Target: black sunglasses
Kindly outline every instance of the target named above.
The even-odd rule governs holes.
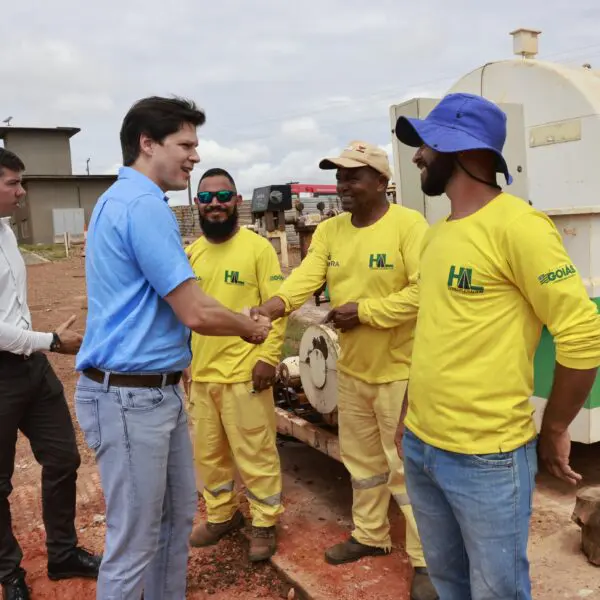
[[[227,190],[220,190],[218,191],[214,192],[206,191],[197,193],[197,198],[200,204],[211,204],[213,197],[216,198],[219,203],[226,203],[232,200],[232,198],[237,194],[233,191]]]

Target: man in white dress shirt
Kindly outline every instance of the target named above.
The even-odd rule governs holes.
[[[26,269],[10,224],[10,217],[26,194],[21,181],[26,165],[13,153],[0,147],[0,580],[5,600],[28,600],[30,596],[25,581],[25,573],[21,566],[22,552],[12,532],[10,510],[8,498],[12,490],[11,479],[13,474],[18,430],[29,439],[35,457],[42,467],[42,502],[48,554],[48,576],[54,580],[75,577],[97,578],[100,558],[78,547],[75,527],[76,481],[80,461],[73,425],[62,387],[43,350],[76,355],[81,343],[82,336],[70,329],[74,316],[51,333],[32,331],[31,317],[27,302]]]

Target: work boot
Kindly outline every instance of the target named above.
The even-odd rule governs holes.
[[[224,536],[232,532],[240,529],[244,524],[244,519],[241,512],[237,511],[229,521],[221,523],[216,523],[206,522],[194,528],[190,537],[190,545],[194,547],[205,547],[217,544]]]
[[[77,547],[73,550],[68,558],[59,563],[48,562],[48,578],[54,581],[72,578],[84,578],[97,579],[102,558],[102,556],[95,555],[82,548]]]
[[[249,553],[249,558],[250,562],[257,562],[267,560],[276,552],[276,530],[275,526],[267,527],[257,527],[253,526],[252,528]]]
[[[332,547],[325,552],[325,559],[328,564],[337,565],[353,562],[367,556],[382,556],[390,553],[383,548],[376,547],[363,544],[350,537],[350,539],[342,543],[336,545]]]
[[[439,600],[439,596],[436,591],[432,583],[427,570],[425,567],[414,567],[414,575],[411,587],[410,600]]]
[[[6,579],[2,584],[3,600],[30,600],[30,595],[29,590],[25,582],[25,571],[19,568],[15,573],[15,574]]]

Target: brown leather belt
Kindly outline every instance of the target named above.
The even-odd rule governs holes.
[[[108,385],[118,387],[163,387],[169,385],[177,385],[181,379],[182,374],[180,370],[179,372],[173,372],[162,375],[158,374],[137,375],[133,374],[109,373]],[[105,383],[105,372],[95,368],[88,368],[83,371],[83,374],[90,379],[98,383]]]

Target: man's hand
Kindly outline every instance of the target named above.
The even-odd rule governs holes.
[[[67,321],[62,324],[56,329],[56,333],[60,339],[60,345],[56,352],[63,354],[75,355],[79,351],[83,338],[80,334],[70,329],[73,324],[77,319],[77,315],[72,315]]]
[[[257,320],[262,317],[270,319],[270,312],[262,305],[254,307],[248,309],[248,314],[253,320]]]
[[[253,314],[254,309],[249,309],[245,308],[242,312],[245,316],[249,317],[250,327],[249,335],[242,336],[243,340],[249,343],[260,344],[264,342],[268,336],[272,327],[271,320],[266,316],[259,314]]]
[[[274,296],[259,306],[252,307],[249,312],[249,316],[254,319],[258,319],[261,315],[268,318],[273,322],[282,317],[285,316],[285,303],[280,297]]]
[[[569,464],[569,459],[571,447],[571,440],[568,430],[558,433],[542,428],[539,439],[538,446],[539,457],[549,472],[556,477],[572,484],[576,484],[583,479],[581,475],[572,470]]]
[[[253,370],[252,375],[253,387],[256,392],[259,392],[267,389],[272,386],[275,380],[276,368],[273,366],[260,360],[258,360]]]
[[[323,323],[333,323],[334,327],[341,330],[343,333],[360,325],[360,322],[358,314],[358,303],[352,302],[343,305],[331,310],[327,315]]]

